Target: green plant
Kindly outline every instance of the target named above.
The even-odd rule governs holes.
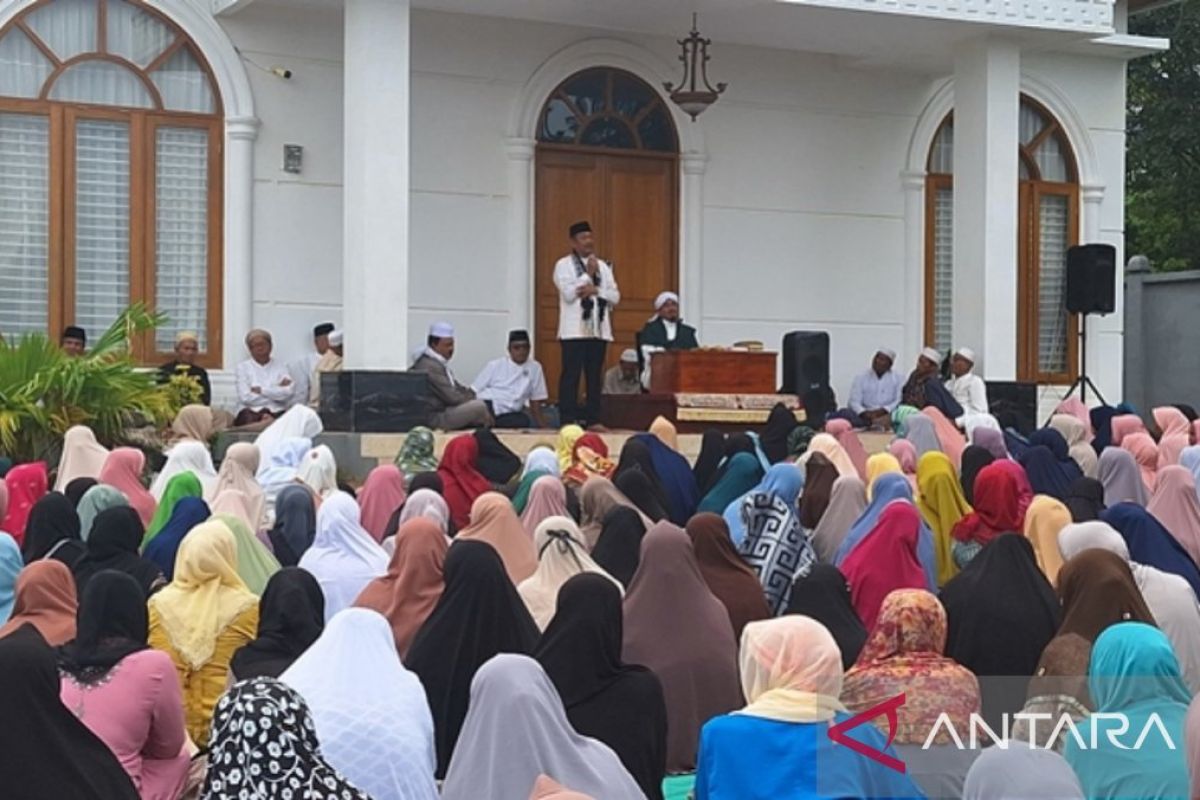
[[[172,401],[166,388],[157,384],[157,372],[139,370],[129,351],[133,336],[166,323],[166,316],[148,311],[140,302],[125,309],[86,355],[72,359],[43,334],[27,334],[12,342],[0,340],[0,451],[19,461],[55,459],[64,432],[73,425],[85,424],[91,427],[101,442],[111,445],[121,442],[124,429],[139,416],[156,425],[165,423],[171,415]]]

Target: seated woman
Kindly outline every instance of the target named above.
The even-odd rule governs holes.
[[[1010,741],[1061,752],[1070,733],[1066,727],[1055,727],[1065,714],[1079,726],[1091,712],[1091,702],[1087,686],[1087,672],[1092,646],[1090,641],[1075,633],[1065,633],[1057,636],[1046,646],[1034,675],[1029,681],[1026,703],[1022,710],[1022,717],[1015,720],[1010,735]],[[1040,718],[1034,715],[1049,715],[1049,723],[1036,724]]]
[[[701,731],[695,800],[764,800],[830,797],[855,798],[920,798],[924,793],[906,776],[834,742],[828,734],[831,722],[840,723],[850,719],[838,699],[843,686],[842,657],[832,636],[821,624],[808,617],[793,615],[748,624],[743,634],[741,650],[741,681],[748,704],[740,711],[714,718]],[[865,724],[853,730],[854,739],[895,759],[895,753],[878,730]]]
[[[59,646],[75,637],[77,603],[75,583],[70,571],[63,563],[52,560],[33,562],[23,569],[18,576],[15,585],[15,600],[10,618],[0,629],[0,637],[10,634],[26,624],[34,626],[50,646]]]
[[[230,662],[232,680],[241,681],[257,677],[278,677],[319,637],[324,627],[324,596],[317,581],[310,573],[297,567],[285,567],[270,577],[259,603],[259,621],[256,639],[238,650]]]
[[[77,637],[57,651],[63,703],[113,751],[144,800],[174,800],[182,789],[191,763],[186,742],[182,693],[169,655],[148,647],[148,614],[142,588],[132,576],[115,571],[100,571],[89,581],[80,606]]]

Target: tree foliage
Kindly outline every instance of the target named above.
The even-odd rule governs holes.
[[[1200,0],[1185,1],[1132,17],[1129,24],[1131,34],[1170,38],[1170,50],[1131,61],[1128,74],[1128,118],[1126,212],[1126,255],[1146,254],[1157,270],[1200,269]]]

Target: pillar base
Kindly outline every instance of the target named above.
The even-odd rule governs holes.
[[[326,431],[343,432],[406,432],[417,426],[430,424],[432,413],[427,375],[413,372],[353,370],[322,374],[319,413]]]

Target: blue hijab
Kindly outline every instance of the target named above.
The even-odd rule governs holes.
[[[1200,598],[1200,570],[1183,547],[1155,517],[1138,504],[1123,501],[1108,508],[1100,514],[1100,519],[1118,531],[1126,543],[1132,562],[1149,566],[1183,577],[1191,586],[1196,595]]]
[[[1031,438],[1031,447],[1017,459],[1025,471],[1035,494],[1049,495],[1063,502],[1068,496],[1071,485],[1083,475],[1077,464],[1068,457],[1064,461],[1049,447],[1044,444],[1035,444]],[[1056,431],[1049,431],[1055,434],[1065,449],[1065,439]],[[1044,432],[1039,430],[1034,437]]]
[[[899,500],[915,503],[912,487],[905,475],[898,473],[886,473],[879,476],[872,485],[872,497],[870,503],[850,529],[837,551],[833,564],[840,566],[857,545],[861,543],[876,526],[883,511],[889,503]],[[922,516],[917,549],[917,556],[924,569],[931,592],[936,590],[936,559],[932,533]]]
[[[0,625],[10,618],[15,599],[15,585],[18,575],[24,567],[24,563],[20,548],[12,536],[0,531]]]
[[[1104,449],[1111,445],[1112,441],[1111,421],[1118,413],[1115,408],[1108,406],[1100,406],[1090,410],[1089,415],[1094,435],[1092,445],[1098,455],[1102,453]]]
[[[1030,442],[1018,431],[1010,427],[1003,430],[1006,448],[1013,459],[1017,460],[1030,449]]]
[[[740,547],[746,536],[747,530],[742,515],[742,507],[751,496],[759,494],[772,495],[796,510],[798,521],[798,500],[804,486],[805,478],[804,473],[794,464],[786,462],[770,466],[759,484],[730,503],[725,509],[722,515],[729,527],[731,539],[736,549]]]
[[[210,517],[209,507],[201,498],[187,497],[178,502],[166,524],[162,529],[146,547],[142,555],[160,568],[168,581],[172,580],[176,557],[180,544],[187,533]]]
[[[1189,773],[1186,762],[1185,721],[1191,694],[1182,681],[1180,667],[1169,639],[1158,628],[1141,622],[1121,622],[1107,628],[1094,642],[1088,670],[1088,688],[1098,713],[1123,713],[1129,730],[1117,737],[1118,721],[1097,723],[1096,749],[1081,749],[1073,736],[1067,736],[1064,756],[1077,774],[1087,797],[1189,797]],[[1163,737],[1163,731],[1150,722],[1155,714],[1175,749]],[[1080,728],[1090,748],[1090,727]],[[1137,750],[1132,748],[1145,731],[1146,736]],[[1125,748],[1111,741],[1110,734]]]
[[[1180,465],[1188,469],[1193,475],[1197,483],[1197,494],[1200,499],[1200,445],[1192,445],[1183,450],[1180,457]]]
[[[719,481],[705,494],[698,507],[697,512],[722,513],[730,503],[742,497],[759,483],[765,475],[755,455],[742,452],[734,455],[729,461]]]
[[[684,526],[695,512],[700,500],[700,495],[692,468],[686,458],[668,446],[653,434],[638,434],[634,438],[646,445],[649,450],[653,467],[666,494],[669,502],[669,518],[675,525]]]

